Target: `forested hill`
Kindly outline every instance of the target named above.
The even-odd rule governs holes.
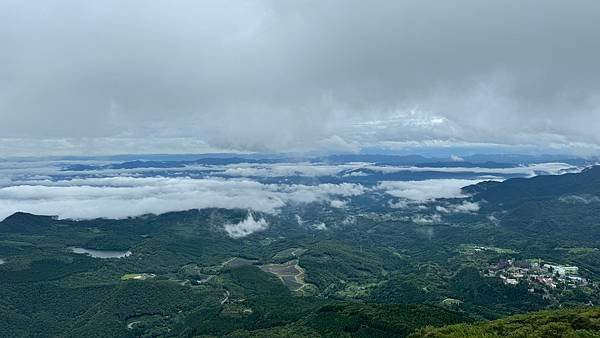
[[[494,182],[488,181],[463,188],[465,193],[475,194],[474,198],[478,200],[484,200],[493,205],[502,205],[506,207],[516,206],[524,201],[533,200],[551,199],[560,197],[564,195],[596,195],[600,194],[600,166],[594,166],[584,170],[580,173],[572,173],[560,175],[544,175],[531,178],[515,178],[509,179],[503,182]]]
[[[22,212],[17,212],[1,221],[0,222],[0,231],[6,233],[15,233],[38,234],[44,231],[55,223],[53,217],[36,215]]]
[[[596,248],[600,235],[600,166],[592,166],[579,173],[571,173],[559,175],[545,175],[528,178],[515,178],[500,182],[487,181],[474,185],[464,187],[463,191],[472,195],[471,200],[481,206],[480,215],[488,217],[501,226],[498,231],[503,234],[493,239],[496,245],[512,246],[516,249],[534,255],[546,254],[554,257],[561,248],[587,247]],[[598,259],[597,250],[593,249],[589,253],[590,257],[579,256],[570,260],[586,266],[596,274],[600,273],[600,267],[595,263]]]
[[[581,308],[579,309],[568,309],[545,311],[513,316],[497,320],[475,324],[459,324],[447,326],[440,328],[424,328],[409,337],[415,338],[422,337],[446,337],[450,338],[467,337],[556,337],[600,337],[600,308]]]

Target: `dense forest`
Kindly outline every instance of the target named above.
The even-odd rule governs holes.
[[[297,336],[403,337],[408,336],[514,336],[593,336],[597,334],[600,272],[600,204],[592,197],[600,195],[600,166],[581,173],[508,180],[502,183],[484,183],[464,188],[473,195],[466,200],[482,205],[478,213],[449,213],[442,222],[419,223],[414,220],[413,210],[383,208],[378,195],[360,197],[345,211],[319,203],[286,206],[278,215],[255,213],[271,222],[269,229],[240,239],[228,236],[221,225],[241,222],[248,211],[213,208],[121,219],[66,220],[17,212],[0,223],[0,318],[0,337],[96,337]],[[465,201],[451,198],[428,203],[419,212],[426,218]],[[323,219],[328,225],[328,232],[298,224],[300,216],[306,225]],[[95,252],[117,252],[113,258],[95,258]],[[577,275],[558,275],[559,271],[576,267]],[[529,271],[526,277],[510,277],[517,271]],[[551,309],[529,315],[500,318],[517,314]],[[78,253],[74,248],[87,250],[93,254]]]

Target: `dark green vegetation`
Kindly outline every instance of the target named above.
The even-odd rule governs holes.
[[[426,218],[441,214],[435,207],[456,205],[463,200],[446,200],[422,204],[422,208],[390,209],[381,195],[360,196],[345,210],[318,203],[285,207],[279,215],[257,215],[269,220],[270,229],[241,239],[232,239],[223,231],[223,224],[238,222],[246,217],[246,210],[207,209],[118,220],[71,221],[18,213],[0,223],[0,258],[6,261],[0,268],[0,336],[65,336],[69,337],[185,336],[405,336],[424,327],[495,319],[509,315],[552,308],[599,304],[600,256],[600,167],[578,174],[509,180],[504,183],[486,183],[466,188],[482,208],[478,213],[444,213],[440,222],[414,222],[415,213]],[[581,330],[572,334],[597,330],[598,313],[595,307],[590,310],[563,310],[517,317],[471,326],[452,326],[438,330],[427,328],[418,334],[431,335],[458,332],[478,334],[489,329],[491,336],[504,334],[500,327],[520,327],[526,335],[538,326],[553,330]],[[517,261],[537,259],[557,265],[579,266],[579,276],[590,282],[576,287],[534,287],[523,280],[512,286],[486,273],[490,266],[511,258]],[[130,250],[132,255],[118,259],[100,259],[70,252],[69,246],[100,250]],[[305,287],[276,277],[298,272],[295,262],[304,272]],[[307,225],[323,221],[329,230],[317,230]],[[301,216],[304,224],[297,224],[296,215]]]
[[[536,337],[540,338],[561,337],[600,337],[600,308],[587,308],[585,309],[568,309],[537,312],[523,315],[517,315],[502,319],[473,325],[459,324],[438,328],[424,328],[410,337],[456,337]]]

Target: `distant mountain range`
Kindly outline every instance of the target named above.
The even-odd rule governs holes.
[[[488,168],[508,168],[520,165],[549,162],[562,162],[574,165],[589,165],[595,163],[595,160],[562,156],[535,156],[513,155],[474,155],[465,157],[460,160],[453,160],[449,158],[432,158],[419,155],[390,155],[356,154],[335,155],[311,157],[307,156],[255,155],[207,154],[203,155],[157,155],[133,157],[135,156],[117,156],[101,159],[105,160],[109,159],[118,162],[104,165],[74,164],[65,165],[62,169],[79,171],[107,169],[165,168],[179,168],[192,165],[229,165],[243,163],[268,164],[283,163],[298,163],[302,162],[317,163],[342,164],[354,162],[360,162],[373,163],[379,165],[430,167],[439,168],[447,167]],[[132,160],[119,161],[128,158]]]

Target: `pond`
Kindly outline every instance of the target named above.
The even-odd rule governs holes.
[[[89,249],[77,247],[71,247],[69,248],[73,253],[82,254],[86,254],[94,258],[108,259],[109,258],[121,258],[130,256],[133,253],[130,251],[117,251],[101,250]]]

